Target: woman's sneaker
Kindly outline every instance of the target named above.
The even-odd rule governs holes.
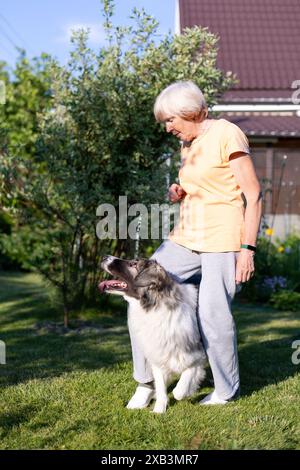
[[[227,400],[220,399],[217,395],[215,391],[208,395],[203,399],[200,402],[201,405],[224,405],[230,402]]]
[[[145,408],[150,404],[151,400],[155,398],[155,391],[152,385],[143,384],[139,384],[134,394],[128,403],[126,407],[128,409],[140,409]]]

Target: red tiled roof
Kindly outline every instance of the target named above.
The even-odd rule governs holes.
[[[300,117],[296,116],[230,116],[223,114],[221,117],[225,118],[239,126],[248,136],[279,137],[287,137],[300,138]]]
[[[299,50],[300,38],[300,0],[179,0],[181,29],[197,25],[206,26],[212,32],[217,34],[220,38],[218,60],[218,66],[225,71],[231,70],[238,75],[239,83],[234,89],[249,90],[269,90],[269,97],[273,98],[271,90],[291,90],[291,82],[300,79],[300,54]]]
[[[268,103],[272,102],[279,104],[285,103],[290,104],[292,103],[292,95],[296,89],[282,90],[241,90],[231,89],[223,94],[222,101],[226,102],[237,103],[248,103],[255,102]]]

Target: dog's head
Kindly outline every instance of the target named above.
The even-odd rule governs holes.
[[[124,260],[111,256],[106,256],[102,259],[101,266],[104,270],[114,276],[113,280],[104,281],[99,284],[100,291],[103,292],[121,295],[126,298],[134,298],[140,300],[144,308],[150,308],[156,305],[161,297],[170,292],[175,283],[162,266],[153,260],[142,259],[138,260]]]

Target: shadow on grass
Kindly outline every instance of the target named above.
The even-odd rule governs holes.
[[[13,410],[4,414],[0,414],[0,419],[1,439],[3,439],[10,433],[12,428],[16,426],[19,426],[31,420],[33,415],[36,411],[35,406],[24,405],[26,406],[20,407],[15,411]]]
[[[246,305],[237,305],[235,311],[235,317],[237,325],[239,352],[239,358],[241,381],[241,392],[242,396],[247,396],[269,385],[278,383],[299,373],[299,368],[292,361],[292,355],[294,351],[292,344],[294,340],[300,339],[299,328],[299,322],[293,323],[299,316],[294,312],[276,310],[268,306]],[[269,341],[264,339],[270,337]]]
[[[0,382],[1,386],[7,386],[33,379],[55,377],[71,371],[84,370],[95,370],[107,367],[130,360],[129,337],[125,326],[120,332],[120,328],[114,333],[113,328],[99,334],[65,335],[49,334],[36,335],[32,332],[21,329],[1,334],[1,339],[7,344],[7,352],[6,365],[1,365],[1,371]]]
[[[36,323],[51,320],[57,322],[62,322],[62,315],[49,305],[49,299],[45,292],[45,286],[31,274],[15,273],[1,273],[0,278],[0,339],[6,343],[6,365],[0,365],[0,386],[8,386],[24,382],[31,379],[55,377],[71,371],[82,370],[95,370],[127,361],[131,358],[126,320],[126,306],[121,306],[119,313],[112,313],[111,308],[104,314],[95,310],[93,314],[93,324],[101,327],[99,332],[95,331],[76,333],[71,331],[66,334],[60,334],[36,331],[34,327]]]
[[[292,354],[294,351],[291,347],[292,343],[295,338],[292,331],[292,336],[279,340],[273,340],[262,342],[256,344],[248,345],[240,350],[239,354],[242,395],[246,396],[269,385],[276,384],[289,378],[299,373],[299,368],[292,363]]]

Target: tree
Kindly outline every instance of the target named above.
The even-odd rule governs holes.
[[[205,93],[209,105],[213,104],[231,83],[231,79],[216,68],[217,38],[206,30],[198,27],[187,29],[182,36],[168,35],[157,44],[155,39],[158,23],[143,11],[132,10],[133,26],[124,28],[112,26],[113,4],[111,0],[103,0],[107,45],[96,54],[87,47],[88,31],[77,31],[73,37],[74,49],[66,68],[52,60],[48,62],[47,70],[51,81],[51,109],[39,115],[40,132],[36,144],[36,152],[28,159],[11,157],[11,163],[20,170],[14,177],[18,181],[16,195],[18,202],[18,229],[9,239],[21,247],[24,263],[37,269],[60,289],[64,304],[66,325],[70,310],[95,297],[98,279],[99,261],[103,253],[122,255],[132,251],[132,240],[99,240],[95,234],[96,208],[101,203],[109,203],[117,207],[119,195],[127,195],[129,205],[139,202],[146,204],[165,202],[167,164],[166,156],[178,152],[178,144],[174,137],[168,135],[153,119],[153,106],[155,98],[162,89],[175,80],[193,79]],[[9,250],[8,236],[5,247]]]
[[[47,73],[48,56],[44,54],[30,62],[27,58],[24,51],[20,51],[20,55],[12,73],[8,73],[8,65],[4,62],[0,62],[0,80],[5,86],[5,103],[0,105],[0,159],[1,163],[0,182],[0,233],[10,234],[13,226],[17,229],[19,221],[15,214],[18,201],[14,185],[18,179],[12,177],[16,172],[19,176],[22,171],[22,167],[12,155],[29,161],[36,152],[36,141],[38,134],[38,113],[46,109],[50,102],[50,96],[49,91],[50,85]],[[13,246],[7,258],[0,250],[0,266],[14,267],[20,266],[18,255],[19,248]]]

